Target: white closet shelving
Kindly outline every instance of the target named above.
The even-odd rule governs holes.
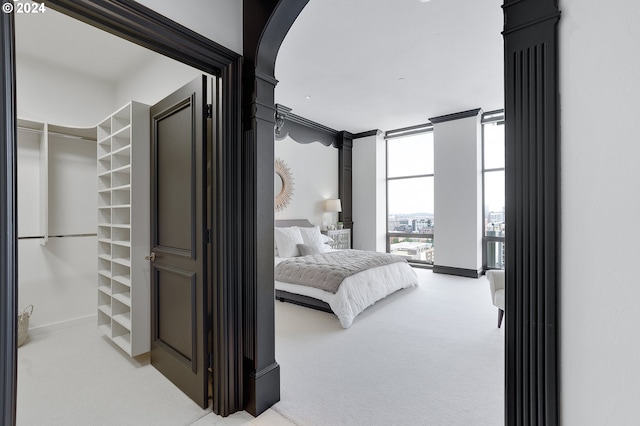
[[[97,169],[98,177],[98,327],[131,357],[150,351],[150,289],[149,264],[145,258],[149,253],[149,145],[149,106],[132,101],[97,125],[98,145]]]

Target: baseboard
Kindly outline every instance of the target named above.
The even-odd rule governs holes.
[[[280,400],[280,367],[277,362],[257,372],[253,372],[249,374],[248,382],[248,386],[245,403],[245,410],[255,417],[258,416]]]
[[[439,273],[459,276],[473,278],[479,278],[482,274],[482,269],[478,270],[459,268],[433,265],[433,273]]]
[[[95,323],[97,328],[97,314],[93,314],[88,316],[72,319],[31,328],[28,329],[29,334],[36,336],[39,335],[43,335],[69,328],[90,323]]]

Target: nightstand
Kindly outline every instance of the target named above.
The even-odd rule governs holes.
[[[334,243],[329,244],[335,249],[351,249],[351,234],[350,229],[339,229],[337,230],[325,230],[321,232],[334,240]]]

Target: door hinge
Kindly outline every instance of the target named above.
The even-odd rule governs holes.
[[[207,104],[206,113],[206,117],[204,118],[212,118],[213,116],[213,109],[212,104]]]
[[[212,229],[208,229],[206,230],[205,231],[205,243],[212,243],[213,241],[213,231]]]

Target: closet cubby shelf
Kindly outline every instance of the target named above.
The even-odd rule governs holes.
[[[111,134],[111,138],[125,136],[128,140],[130,135],[129,128],[130,130],[130,124],[128,124],[121,128],[117,131]]]
[[[131,357],[150,351],[150,264],[144,258],[149,252],[149,197],[132,198],[133,190],[143,194],[150,189],[149,173],[150,141],[149,106],[134,102],[130,102],[97,125],[98,141],[97,154],[98,186],[98,327],[115,343]]]
[[[111,327],[110,323],[108,324],[103,324],[98,327],[106,336],[111,337]]]
[[[127,306],[131,306],[130,293],[128,292],[124,292],[122,293],[116,293],[112,294],[113,299],[117,300]]]
[[[113,315],[112,314],[112,311],[111,306],[107,305],[99,305],[98,308],[100,311],[109,316]]]
[[[112,318],[117,322],[124,327],[129,330],[131,329],[131,321],[130,314],[128,313],[124,313],[122,314],[118,314],[113,316]]]
[[[131,167],[131,165],[129,164],[118,167],[112,170],[111,169],[111,173],[116,173],[121,172],[127,170],[129,170]]]
[[[130,334],[122,334],[124,335],[120,335],[112,337],[112,341],[115,343],[126,352],[129,353],[131,350],[131,338]]]
[[[131,286],[131,281],[129,278],[122,276],[114,276],[112,277],[113,281],[114,281],[129,287]]]
[[[131,187],[130,183],[125,185],[121,185],[117,187],[112,188],[111,191],[116,191],[126,189],[130,189]]]
[[[115,156],[116,155],[129,155],[130,147],[130,145],[126,145],[126,146],[121,147],[111,152],[111,155]]]
[[[129,224],[111,224],[111,227],[114,228],[127,229],[131,229],[131,225]]]
[[[131,267],[131,263],[130,259],[122,258],[113,258],[112,261],[113,262],[123,266]]]

